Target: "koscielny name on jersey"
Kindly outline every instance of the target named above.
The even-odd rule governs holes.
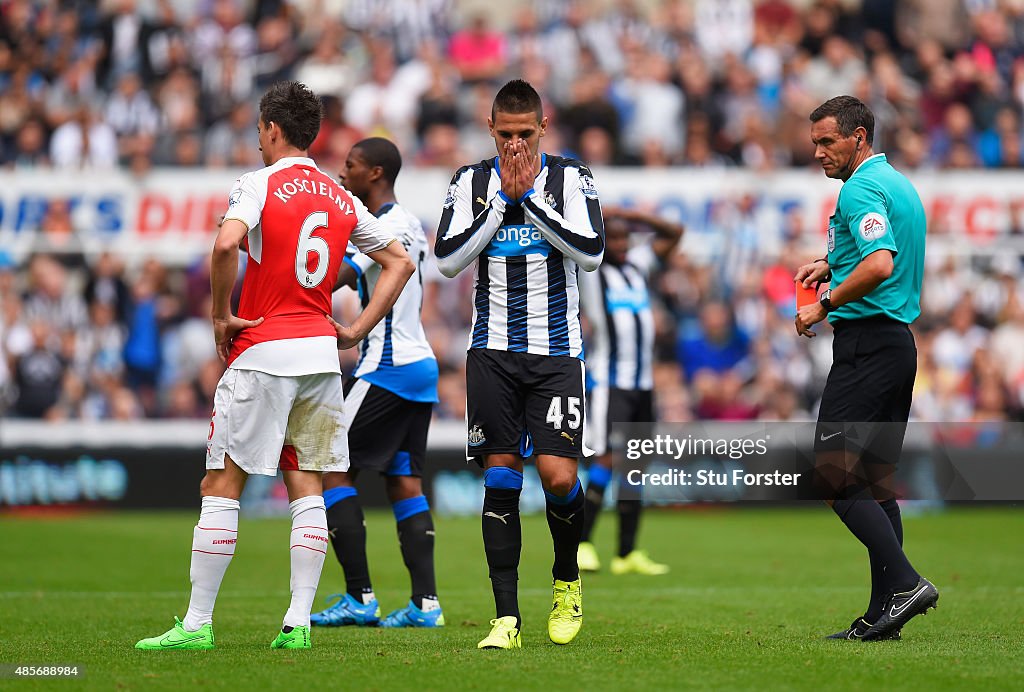
[[[334,189],[324,181],[316,181],[295,177],[291,181],[287,181],[277,187],[272,193],[281,201],[286,204],[295,195],[301,192],[327,197],[338,206],[339,210],[346,215],[350,215],[356,212],[347,200],[334,195]]]

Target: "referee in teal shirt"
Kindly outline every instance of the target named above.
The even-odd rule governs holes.
[[[938,590],[915,570],[902,550],[903,534],[899,506],[886,484],[901,453],[917,366],[917,350],[909,324],[919,316],[924,262],[926,221],[922,203],[912,184],[888,163],[884,154],[873,152],[874,116],[865,104],[852,96],[840,96],[823,103],[810,116],[815,157],[828,177],[844,181],[834,213],[829,221],[827,257],[801,267],[794,278],[806,287],[828,281],[831,287],[821,294],[819,302],[801,307],[796,317],[796,330],[801,336],[815,337],[810,327],[828,317],[834,329],[833,362],[822,397],[815,434],[816,477],[828,489],[829,504],[852,533],[868,548],[871,566],[872,592],[867,610],[848,627],[831,638],[868,641],[900,638],[901,628],[912,618],[937,604]]]

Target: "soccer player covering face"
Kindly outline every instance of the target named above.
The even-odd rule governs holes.
[[[801,307],[795,319],[796,333],[813,338],[811,326],[827,317],[834,328],[833,362],[821,400],[815,436],[816,481],[827,496],[829,504],[846,526],[868,548],[871,571],[871,594],[866,612],[831,638],[855,640],[899,639],[901,629],[910,619],[937,605],[937,588],[917,573],[902,549],[903,533],[900,510],[889,483],[902,448],[916,373],[917,351],[909,324],[918,317],[924,264],[926,221],[922,203],[911,182],[889,165],[884,154],[872,151],[874,116],[857,98],[841,95],[822,104],[810,116],[815,155],[828,177],[844,181],[827,233],[827,257],[800,267],[794,278],[806,287],[830,281],[819,302]]]
[[[589,438],[597,455],[590,467],[586,495],[584,531],[578,557],[580,570],[598,571],[601,563],[590,537],[602,505],[605,490],[612,478],[613,456],[608,446],[613,423],[650,423],[654,421],[653,366],[655,328],[648,284],[649,278],[675,248],[683,233],[683,227],[637,210],[605,208],[606,243],[604,261],[598,271],[579,276],[583,311],[591,331],[586,342],[588,374],[591,384],[587,397]],[[655,576],[668,573],[668,566],[652,561],[644,551],[636,549],[636,539],[642,506],[638,491],[627,484],[621,484],[617,508],[619,523],[618,551],[611,563],[611,573],[618,575],[632,573]],[[630,247],[631,232],[642,228],[654,230],[653,238]]]
[[[243,175],[235,184],[213,251],[211,272],[214,334],[218,353],[228,366],[216,389],[206,457],[207,473],[200,486],[203,506],[193,536],[190,576],[193,589],[185,619],[164,634],[138,642],[137,648],[151,650],[214,648],[212,616],[221,581],[235,551],[240,496],[249,473],[273,476],[282,468],[293,523],[289,538],[291,601],[272,649],[310,648],[309,617],[329,541],[321,478],[323,472],[347,470],[349,465],[338,350],[358,344],[391,309],[415,267],[404,250],[363,205],[309,159],[306,152],[318,133],[322,116],[319,98],[301,83],[285,82],[274,85],[260,101],[259,142],[266,167]],[[382,267],[372,298],[352,325],[341,325],[330,318],[331,296],[349,241]],[[236,279],[239,246],[249,255],[237,317],[230,312],[230,295]]]
[[[398,204],[393,187],[401,166],[400,152],[392,142],[382,138],[370,138],[352,146],[339,180],[371,210],[388,234],[398,238],[416,265],[416,271],[392,309],[361,344],[359,361],[345,391],[345,415],[351,464],[349,471],[324,473],[324,497],[332,545],[345,574],[346,593],[329,597],[338,601],[311,617],[313,626],[380,625],[387,627],[433,627],[445,625],[436,593],[433,557],[434,528],[421,481],[433,403],[437,401],[438,366],[420,321],[423,293],[421,268],[429,247],[419,219]],[[366,554],[366,528],[354,481],[362,470],[381,474],[394,512],[402,555],[410,574],[412,589],[409,603],[380,620],[380,609],[372,588]],[[371,301],[382,274],[381,267],[363,252],[347,255],[336,282],[357,290],[364,307]]]
[[[577,458],[591,454],[584,440],[584,373],[577,270],[594,271],[600,264],[604,249],[604,232],[598,196],[590,171],[579,161],[543,154],[538,150],[547,125],[538,93],[525,81],[515,79],[498,90],[488,123],[499,156],[457,170],[449,188],[434,248],[443,275],[453,277],[475,261],[474,315],[467,360],[467,454],[484,467],[483,541],[497,610],[490,634],[478,644],[479,648],[519,648],[521,624],[517,593],[518,567],[522,541],[519,512],[524,457],[534,455],[547,500],[546,514],[554,546],[553,596],[548,625],[549,638],[562,645],[574,639],[582,624],[582,593],[576,556],[583,526],[583,495],[577,475]]]

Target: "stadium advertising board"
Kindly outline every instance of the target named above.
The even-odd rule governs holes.
[[[0,175],[0,237],[3,247],[20,259],[31,249],[48,204],[54,199],[69,202],[74,223],[87,252],[110,247],[134,255],[160,254],[166,261],[183,263],[208,250],[217,219],[226,207],[228,191],[239,171],[164,170],[138,178],[119,171],[90,176],[32,171]],[[755,172],[727,169],[712,171],[634,169],[601,169],[594,173],[605,204],[646,205],[689,226],[683,250],[694,255],[714,253],[729,229],[757,226],[763,247],[777,246],[786,233],[815,244],[820,240],[840,186],[812,171],[785,171],[766,176]],[[972,172],[968,174],[919,173],[911,176],[924,200],[930,224],[930,243],[970,246],[974,252],[996,247],[996,241],[1017,235],[1024,226],[1024,194],[1013,175]],[[441,170],[409,170],[398,180],[398,194],[404,205],[425,221],[428,229],[436,225],[450,174]]]
[[[608,506],[632,492],[651,505],[732,502],[818,502],[822,497],[812,486],[814,423],[742,423],[659,424],[655,427],[617,424],[612,432],[626,442],[616,463],[623,481],[604,498]],[[110,445],[98,424],[93,439],[57,444],[22,445],[9,435],[0,435],[0,511],[19,509],[191,508],[199,505],[198,487],[203,474],[203,442],[170,444],[161,433],[144,434],[160,443],[150,447],[132,445],[130,439]],[[895,480],[899,498],[928,503],[987,501],[1013,502],[1023,499],[1019,457],[1024,450],[1024,429],[1020,425],[910,424]],[[435,511],[442,515],[473,515],[479,512],[483,495],[479,468],[465,462],[460,423],[435,425],[423,485]],[[242,498],[243,511],[251,515],[279,516],[288,514],[287,494],[279,478],[252,476]],[[535,468],[526,467],[521,508],[522,513],[542,512],[546,502]],[[380,483],[360,482],[360,500],[368,506],[385,507],[388,502]],[[703,444],[710,441],[725,441],[724,449]],[[162,424],[148,424],[137,428],[158,431]]]
[[[191,450],[176,448],[143,449],[139,448],[92,448],[81,447],[64,449],[42,448],[24,448],[17,450],[0,449],[0,511],[23,509],[41,510],[96,509],[159,509],[199,506],[198,488],[204,472],[201,464],[187,463]]]
[[[126,446],[74,447],[61,448],[45,447],[0,448],[0,512],[49,510],[146,509],[197,508],[200,502],[199,485],[205,472],[203,461],[206,446],[199,444],[174,447],[143,448]],[[459,482],[463,469],[461,450],[439,450],[432,454],[431,467],[424,482],[429,492],[438,471],[447,474],[448,481],[443,481],[439,500],[447,513],[466,513],[466,508],[474,499],[479,507],[479,479],[472,475]],[[288,500],[283,483],[278,479],[254,476],[247,485],[243,501],[246,513],[253,515],[288,515]],[[387,506],[387,498],[378,483],[362,483],[361,499],[368,506]]]

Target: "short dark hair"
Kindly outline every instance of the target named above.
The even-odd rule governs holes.
[[[354,145],[352,149],[358,149],[366,163],[372,167],[380,166],[388,183],[394,185],[402,165],[401,155],[396,145],[388,139],[380,137],[372,137],[361,140]]]
[[[303,151],[308,150],[319,132],[323,113],[323,107],[320,98],[304,84],[296,81],[285,81],[276,83],[265,93],[260,102],[260,117],[264,125],[274,122],[280,127],[288,143]]]
[[[497,112],[501,112],[513,114],[518,114],[534,112],[539,123],[543,116],[542,102],[538,93],[530,83],[522,79],[513,79],[506,83],[497,93],[492,104],[491,116],[492,122]]]
[[[857,127],[865,127],[868,145],[873,144],[874,126],[875,120],[872,112],[863,102],[853,96],[843,95],[828,100],[815,109],[810,115],[810,122],[815,123],[828,117],[834,117],[840,132],[844,137],[851,136]]]

